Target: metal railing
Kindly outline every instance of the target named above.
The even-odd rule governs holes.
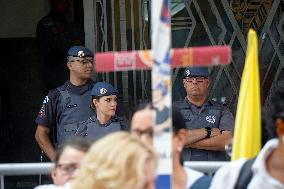
[[[5,188],[5,184],[4,179],[5,176],[10,176],[29,175],[46,175],[50,174],[51,169],[53,164],[51,163],[8,163],[6,164],[0,164],[0,188],[3,189]]]
[[[0,180],[1,186],[0,184],[0,189],[4,189],[5,187],[4,177],[7,176],[16,176],[23,175],[21,176],[28,175],[49,175],[53,164],[51,163],[9,163],[7,164],[0,164]],[[184,162],[184,165],[191,168],[208,174],[211,175],[219,168],[224,165],[228,163],[229,162]]]

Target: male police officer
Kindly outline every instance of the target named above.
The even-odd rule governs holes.
[[[78,128],[75,135],[83,136],[95,141],[101,138],[110,133],[122,130],[128,130],[128,124],[124,118],[117,116],[116,112],[117,108],[117,96],[118,92],[111,84],[104,82],[97,82],[94,86],[91,92],[92,98],[92,107],[94,111],[93,115],[86,121],[81,122],[78,124]]]
[[[51,90],[45,98],[36,120],[37,128],[35,136],[36,140],[41,148],[48,157],[49,159],[53,161],[55,157],[55,148],[49,136],[51,130],[57,130],[57,144],[60,145],[68,138],[74,134],[77,128],[77,123],[81,121],[86,120],[90,117],[92,112],[90,108],[91,98],[91,91],[93,84],[91,78],[93,71],[93,53],[88,49],[82,46],[72,46],[67,53],[67,64],[70,74],[70,78],[61,86],[53,90]]]
[[[176,102],[175,106],[180,109],[187,127],[190,131],[187,143],[183,153],[183,159],[189,161],[224,161],[228,158],[225,151],[225,144],[231,140],[234,123],[234,117],[225,105],[207,99],[207,95],[210,83],[208,69],[201,67],[185,68],[183,83],[187,95],[183,101]]]

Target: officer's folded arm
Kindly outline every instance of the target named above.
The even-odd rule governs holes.
[[[191,144],[186,145],[186,147],[194,148],[199,149],[217,151],[225,151],[225,145],[229,143],[232,139],[232,132],[230,131],[225,131],[227,130],[220,132],[221,133],[215,136],[210,136],[210,138],[205,138],[196,142],[195,142]]]
[[[36,140],[40,147],[43,151],[48,157],[51,161],[53,161],[55,157],[55,150],[53,146],[49,137],[50,129],[47,127],[43,125],[38,125],[36,130],[35,137]]]
[[[203,128],[199,128],[201,129],[189,129],[187,141],[186,146],[192,144],[201,140],[205,138],[206,138],[207,134],[206,130]]]

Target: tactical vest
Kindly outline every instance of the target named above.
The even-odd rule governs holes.
[[[112,118],[109,123],[105,124],[100,124],[98,120],[97,121],[96,116],[91,116],[87,121],[79,123],[77,133],[76,131],[76,135],[78,135],[86,137],[92,140],[93,141],[95,141],[101,138],[110,133],[115,132],[122,130],[125,130],[125,126],[119,118]]]
[[[58,119],[57,128],[57,141],[58,145],[62,144],[65,140],[71,136],[75,136],[74,135],[77,129],[78,122],[80,122],[86,120],[91,116],[92,112],[91,107],[90,109],[91,99],[91,90],[89,90],[84,93],[80,95],[78,94],[74,94],[70,92],[66,89],[56,88],[60,92],[59,103],[62,109],[61,115],[59,121]]]
[[[184,101],[176,103],[176,106],[180,111],[183,116],[185,124],[188,129],[198,129],[207,127],[214,128],[219,128],[219,124],[222,116],[222,112],[224,108],[223,105],[215,102],[210,102],[203,106],[201,109],[200,113],[194,112],[191,107],[194,105],[189,105],[184,99]],[[225,151],[215,151],[198,149],[190,148],[184,148],[182,155],[184,161],[224,161],[228,160],[228,157]]]

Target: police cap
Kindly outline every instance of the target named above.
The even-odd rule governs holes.
[[[72,46],[68,51],[67,56],[78,57],[82,58],[87,57],[93,57],[93,54],[91,50],[83,46]]]
[[[184,78],[189,77],[209,77],[209,73],[207,68],[205,67],[189,67],[185,69],[184,72]]]
[[[117,95],[118,93],[118,92],[111,84],[104,82],[97,82],[93,87],[91,93],[92,96],[96,96],[100,97],[102,96]]]

